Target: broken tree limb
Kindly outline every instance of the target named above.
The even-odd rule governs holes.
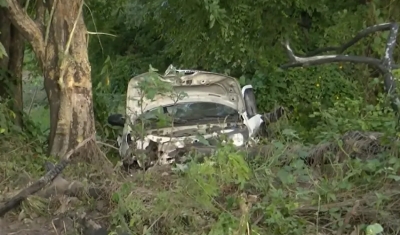
[[[384,23],[372,26],[371,26],[359,32],[358,32],[356,36],[346,43],[340,46],[332,47],[319,48],[319,49],[313,51],[306,54],[305,57],[309,57],[318,55],[323,53],[330,52],[334,52],[338,54],[342,54],[343,53],[349,48],[358,42],[362,39],[373,33],[375,33],[381,31],[386,31],[391,30],[392,32],[393,27],[393,23]]]
[[[93,139],[93,136],[86,139],[79,143],[76,147],[65,154],[61,160],[55,166],[42,177],[34,183],[20,192],[2,205],[0,208],[0,217],[2,217],[9,211],[16,207],[29,196],[39,191],[49,183],[55,179],[65,168],[69,164],[71,156],[79,149],[85,145],[91,140]]]
[[[69,197],[75,197],[80,199],[83,197],[89,196],[94,199],[98,199],[107,194],[109,190],[102,186],[97,186],[89,187],[80,182],[75,180],[71,181],[64,179],[61,174],[56,176],[49,186],[45,189],[37,193],[38,196],[45,198],[49,198],[55,195],[65,195]],[[51,163],[46,163],[46,172],[53,170],[55,166]]]
[[[281,66],[284,69],[296,67],[312,66],[330,63],[340,62],[365,63],[378,68],[384,79],[384,87],[391,101],[391,106],[395,113],[398,115],[400,100],[395,91],[396,89],[396,85],[392,70],[398,67],[394,63],[393,54],[399,29],[398,23],[394,22],[392,23],[386,23],[372,26],[359,32],[351,41],[339,47],[329,47],[320,49],[305,56],[296,56],[289,44],[288,40],[283,43],[290,61],[290,62]],[[362,56],[345,55],[341,55],[341,53],[364,37],[372,33],[378,32],[379,31],[390,31],[386,45],[384,57],[383,59],[379,59]],[[327,55],[317,55],[320,53],[334,50],[339,54]]]
[[[299,57],[295,55],[287,40],[284,45],[287,51],[288,56],[293,62],[286,64],[281,66],[281,68],[300,67],[312,66],[325,64],[329,63],[342,62],[363,63],[371,65],[377,67],[381,71],[385,71],[385,67],[379,63],[382,62],[378,59],[365,57],[363,56],[338,55],[324,55],[308,57]]]

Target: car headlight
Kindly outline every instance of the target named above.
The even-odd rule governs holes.
[[[244,128],[239,128],[237,129],[225,130],[221,131],[223,135],[225,135],[227,138],[228,139],[232,141],[235,146],[240,147],[245,145],[249,138],[249,134],[248,129]],[[226,143],[226,141],[223,141],[223,143]]]
[[[231,140],[232,140],[234,145],[240,147],[238,146],[243,146],[245,141],[244,135],[240,133],[236,133],[234,134],[229,136]]]

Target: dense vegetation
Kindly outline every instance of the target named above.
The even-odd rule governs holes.
[[[186,173],[164,170],[139,173],[130,178],[115,169],[104,177],[102,157],[94,161],[80,160],[64,174],[69,178],[95,185],[106,182],[109,194],[98,200],[79,197],[79,204],[67,199],[58,200],[30,197],[11,218],[19,217],[21,225],[40,216],[58,216],[81,206],[103,212],[103,223],[109,225],[113,232],[118,226],[137,234],[339,234],[360,234],[367,224],[380,223],[388,234],[397,234],[400,228],[399,203],[395,198],[399,193],[394,186],[399,179],[400,161],[398,157],[397,141],[384,141],[399,135],[396,131],[397,121],[384,91],[382,75],[373,67],[365,64],[337,63],[283,70],[279,66],[290,61],[281,42],[288,38],[295,54],[305,54],[325,46],[338,46],[348,41],[364,28],[380,23],[400,21],[400,2],[392,0],[324,1],[241,1],[213,0],[180,2],[176,0],[132,1],[90,0],[83,5],[83,13],[87,30],[89,60],[91,67],[94,117],[98,141],[109,162],[116,162],[115,140],[119,131],[107,124],[108,115],[123,110],[128,81],[132,76],[148,71],[150,66],[163,72],[171,63],[180,68],[198,69],[225,73],[238,78],[242,85],[252,84],[255,89],[259,112],[267,112],[279,105],[293,109],[288,117],[268,127],[272,135],[264,141],[269,144],[269,150],[256,159],[249,160],[229,146],[221,148],[214,158],[202,164],[192,163]],[[55,161],[54,156],[48,156],[48,135],[51,139],[49,105],[42,85],[47,76],[37,50],[28,39],[25,43],[23,71],[30,75],[23,79],[23,110],[16,111],[15,93],[7,94],[18,81],[18,73],[9,73],[12,49],[5,36],[6,8],[0,8],[0,70],[0,85],[11,89],[0,89],[0,148],[1,194],[6,194],[24,186],[31,179],[43,174],[42,166],[45,161]],[[371,34],[343,53],[381,59],[384,55],[388,32]],[[324,156],[341,151],[340,156],[355,152],[360,158],[333,162],[317,169],[306,167],[300,156],[322,148]],[[345,141],[341,136],[354,130],[383,135],[382,141],[390,144],[390,150],[375,155],[376,146],[365,148],[365,143]],[[37,18],[38,1],[18,1],[25,4],[27,14]],[[400,49],[398,42],[394,54],[395,61],[399,61]],[[283,157],[293,159],[289,165],[282,166]],[[326,143],[335,143],[335,149],[324,148]],[[0,0],[0,6],[5,6],[12,0]],[[392,70],[396,78],[400,76],[399,70]],[[225,167],[213,167],[212,161]],[[9,21],[9,31],[16,30]]]

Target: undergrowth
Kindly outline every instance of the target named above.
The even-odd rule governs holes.
[[[220,148],[217,154],[201,163],[191,163],[184,172],[177,168],[178,173],[168,172],[148,173],[132,182],[127,182],[111,197],[116,205],[112,218],[113,225],[128,228],[135,234],[304,234],[336,234],[341,228],[348,234],[356,228],[363,230],[368,225],[377,222],[384,225],[388,234],[397,234],[399,218],[395,211],[400,205],[394,197],[400,193],[396,188],[396,183],[400,178],[397,173],[400,169],[400,160],[394,156],[383,156],[363,162],[355,159],[325,166],[323,170],[313,169],[306,166],[302,160],[295,160],[286,166],[280,167],[280,152],[286,147],[282,142],[270,158],[265,158],[263,163],[255,163],[250,160],[246,162],[244,156],[229,147]],[[355,207],[356,212],[351,221],[345,221],[344,216]],[[251,202],[243,203],[244,198],[252,198]],[[180,174],[172,179],[167,179],[174,174]]]
[[[110,197],[102,199],[107,208],[98,209],[98,201],[88,198],[77,205],[62,209],[63,212],[80,208],[88,210],[101,210],[107,224],[115,231],[121,229],[130,231],[134,234],[164,235],[185,234],[213,235],[226,234],[239,235],[246,234],[292,234],[297,235],[310,234],[375,234],[381,224],[387,234],[398,234],[400,227],[400,217],[398,213],[400,202],[396,199],[400,192],[398,188],[400,161],[398,157],[398,147],[394,145],[390,152],[378,154],[372,159],[347,159],[341,162],[333,162],[317,167],[311,167],[305,164],[300,150],[290,155],[287,150],[295,147],[307,149],[309,145],[305,140],[308,136],[286,120],[270,126],[271,138],[265,141],[272,147],[267,151],[253,158],[229,145],[221,146],[215,154],[201,162],[191,162],[185,167],[180,166],[155,168],[144,173],[139,171],[130,176],[121,177],[118,173],[106,179],[100,166],[77,163],[63,173],[64,177],[91,184],[98,184],[107,181],[113,182],[119,186],[110,188]],[[1,105],[3,117],[0,147],[0,189],[3,199],[44,174],[44,163],[48,161],[53,162],[57,160],[45,156],[45,138],[32,124],[28,132],[13,130],[12,115],[5,107]],[[314,115],[321,117],[317,130],[321,141],[338,141],[337,136],[351,129],[374,130],[383,132],[393,135],[393,119],[383,117],[377,106],[359,110],[354,107],[362,107],[361,103],[351,102],[336,105],[334,109],[316,111]],[[63,203],[32,196],[19,209],[12,212],[9,216],[18,220],[34,219],[39,216],[50,217],[59,213]],[[365,114],[363,119],[355,119],[357,111]],[[374,224],[372,233],[366,227]],[[37,139],[30,140],[32,135],[37,135]],[[348,116],[343,115],[344,110],[348,111]]]

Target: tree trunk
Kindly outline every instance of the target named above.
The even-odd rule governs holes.
[[[11,99],[12,101],[10,105],[16,116],[15,120],[15,124],[22,127],[22,114],[23,109],[22,90],[22,69],[24,54],[24,41],[21,34],[18,31],[11,23],[9,19],[4,14],[5,9],[0,9],[0,42],[4,47],[9,57],[4,57],[0,62],[0,68],[1,72],[0,77],[0,97],[7,99]]]
[[[44,77],[44,82],[50,106],[50,119],[51,123],[49,143],[49,153],[52,155],[63,155],[69,150],[76,146],[77,142],[86,138],[95,132],[92,99],[91,72],[87,50],[86,29],[80,9],[82,0],[66,0],[65,2],[57,4],[54,13],[53,23],[49,35],[49,43],[46,49],[47,58],[42,60]],[[74,27],[77,15],[78,19],[75,28]],[[68,44],[70,45],[68,50],[67,48]]]
[[[82,14],[83,0],[52,0],[44,2],[38,0],[37,5],[36,19],[34,20],[26,14],[16,0],[6,0],[8,5],[7,15],[11,21],[20,31],[32,46],[35,53],[41,65],[44,77],[44,84],[50,106],[50,119],[49,154],[53,156],[62,156],[72,149],[81,141],[93,135],[95,131],[92,94],[91,71],[87,49],[86,28]],[[53,16],[48,22],[44,22],[44,14],[46,10]],[[86,150],[83,154],[87,155],[94,148],[81,148]],[[48,32],[44,27],[50,25]]]

